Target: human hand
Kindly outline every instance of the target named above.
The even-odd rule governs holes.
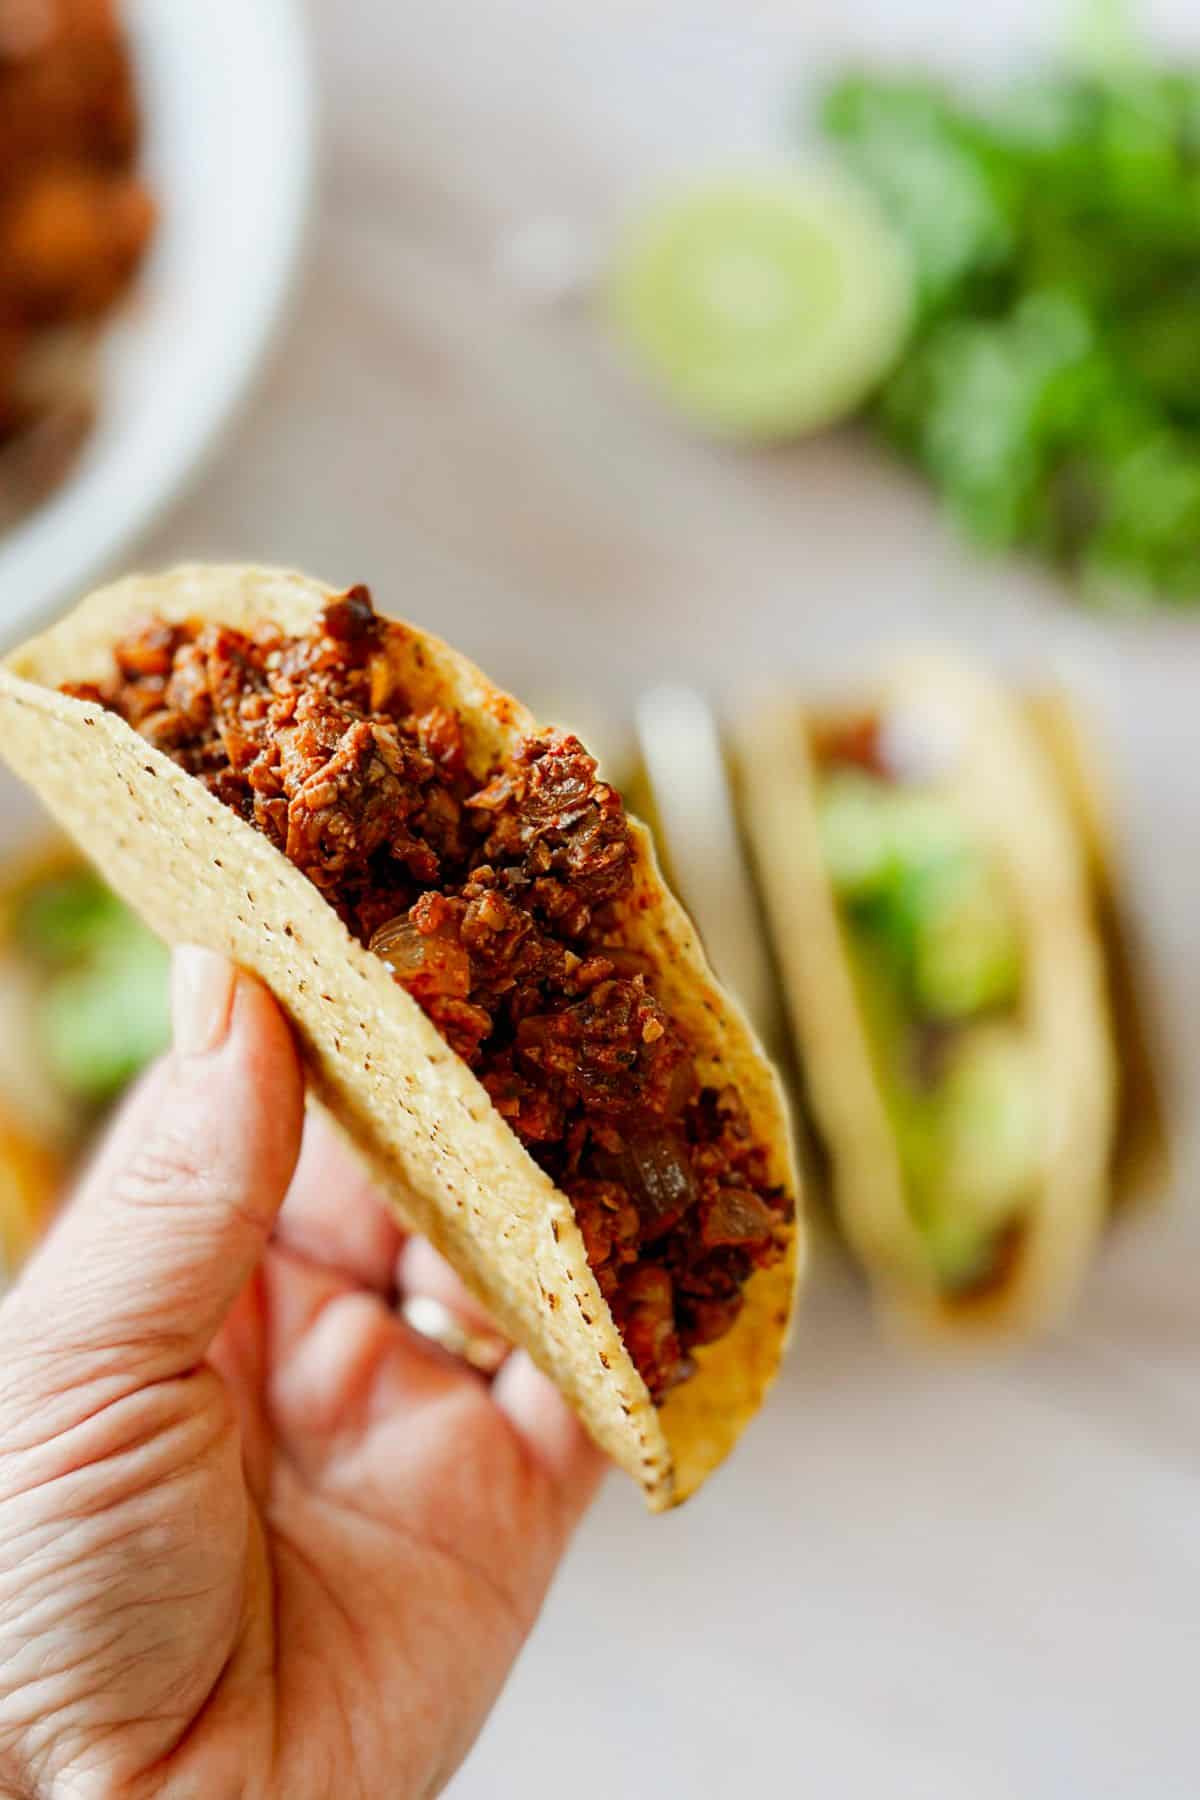
[[[469,1748],[536,1614],[569,1535],[600,1478],[601,1460],[553,1387],[521,1353],[509,1357],[491,1384],[411,1332],[388,1307],[393,1288],[435,1292],[470,1321],[472,1304],[425,1244],[404,1241],[319,1117],[304,1118],[302,1072],[284,1020],[262,987],[206,952],[185,951],[175,962],[176,1049],[136,1090],[69,1208],[0,1308],[0,1789],[18,1796],[158,1796],[392,1800],[438,1792]]]

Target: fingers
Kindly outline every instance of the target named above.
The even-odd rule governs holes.
[[[499,1337],[498,1328],[482,1304],[473,1296],[450,1266],[424,1238],[413,1238],[406,1243],[396,1265],[396,1282],[403,1295],[419,1295],[436,1301],[450,1310],[466,1329],[486,1336]]]
[[[523,1352],[511,1356],[499,1373],[492,1390],[495,1404],[504,1412],[529,1451],[545,1471],[560,1495],[566,1530],[572,1530],[596,1494],[608,1464],[552,1382]]]
[[[187,950],[177,954],[173,980],[174,1050],[133,1094],[74,1200],[13,1294],[27,1342],[49,1341],[60,1380],[79,1381],[91,1373],[116,1370],[128,1385],[185,1371],[198,1362],[260,1257],[298,1156],[303,1114],[303,1077],[285,1019],[262,986],[207,951]]]
[[[570,1529],[592,1499],[608,1465],[554,1385],[523,1352],[509,1356],[498,1371],[491,1396],[560,1493]],[[404,1294],[426,1296],[447,1307],[468,1331],[487,1338],[498,1331],[488,1312],[425,1239],[413,1238],[406,1243],[398,1265],[399,1286]]]
[[[485,1398],[487,1390],[477,1371],[447,1351],[436,1335],[428,1337],[399,1318],[379,1291],[365,1291],[343,1270],[314,1258],[300,1257],[278,1240],[267,1271],[271,1341],[269,1360],[276,1372],[274,1398],[290,1428],[315,1445],[351,1442],[371,1420],[398,1408],[440,1399],[463,1389]],[[409,1240],[399,1258],[399,1277],[404,1297],[437,1300],[468,1331],[505,1346],[489,1316],[427,1241]]]
[[[323,1110],[311,1105],[305,1121],[302,1153],[292,1185],[275,1226],[276,1240],[307,1260],[340,1271],[353,1280],[382,1294],[391,1291],[404,1238],[401,1228],[372,1185],[364,1169]]]
[[[398,1289],[404,1299],[428,1299],[447,1309],[462,1328],[488,1344],[502,1340],[490,1314],[425,1238],[406,1237],[374,1191],[367,1176],[322,1111],[309,1110],[299,1168],[276,1225],[276,1241],[317,1267],[286,1281],[274,1306],[281,1343],[295,1345],[333,1301],[348,1299],[348,1283],[360,1283],[382,1297]],[[349,1426],[348,1400],[359,1400],[391,1358],[399,1357],[411,1380],[415,1372],[425,1398],[447,1392],[446,1383],[472,1379],[445,1346],[439,1354],[437,1331],[414,1359],[404,1341],[409,1334],[382,1307],[341,1306],[322,1322],[316,1348],[281,1395],[291,1402],[297,1389],[306,1395],[307,1423],[322,1436],[321,1418]],[[561,1494],[571,1523],[584,1511],[607,1465],[553,1384],[522,1354],[505,1360],[493,1386],[493,1399]],[[422,1328],[415,1313],[408,1329],[419,1341]]]
[[[461,1395],[487,1406],[487,1390],[471,1372],[410,1332],[377,1294],[363,1291],[338,1272],[295,1257],[285,1249],[273,1250],[267,1264],[269,1404],[292,1457],[312,1475],[327,1469],[331,1462],[357,1462],[378,1426],[394,1424],[413,1445],[421,1438],[421,1414]]]
[[[395,1318],[382,1299],[394,1293],[431,1299],[449,1310],[466,1331],[490,1342],[500,1336],[490,1315],[425,1238],[407,1238],[375,1192],[364,1170],[323,1111],[310,1108],[295,1179],[277,1219],[274,1236],[281,1252],[269,1277],[273,1403],[306,1461],[323,1465],[330,1457],[354,1451],[376,1431],[368,1467],[383,1458],[396,1474],[393,1423],[403,1415],[434,1407],[441,1417],[465,1398],[472,1418],[488,1390],[477,1374]],[[524,1355],[509,1356],[492,1386],[491,1399],[559,1498],[564,1528],[571,1529],[594,1495],[607,1464],[554,1386]]]
[[[340,1271],[295,1261],[285,1253],[272,1262],[269,1309],[273,1339],[271,1360],[276,1369],[275,1402],[288,1429],[299,1434],[317,1460],[359,1449],[364,1434],[376,1434],[368,1465],[385,1462],[395,1471],[396,1442],[420,1443],[412,1410],[465,1399],[472,1419],[494,1409],[559,1501],[563,1528],[570,1531],[594,1495],[607,1464],[553,1384],[522,1352],[508,1356],[490,1388],[480,1374],[445,1348],[436,1329],[429,1340],[396,1317],[378,1294],[357,1292]],[[430,1300],[447,1309],[462,1329],[486,1343],[501,1340],[491,1317],[426,1239],[407,1240],[397,1264],[398,1285],[405,1299]]]

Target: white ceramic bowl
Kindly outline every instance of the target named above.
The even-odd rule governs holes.
[[[310,190],[314,129],[307,43],[294,0],[128,0],[125,8],[136,61],[144,121],[144,166],[162,213],[155,242],[133,298],[105,334],[97,424],[68,479],[44,505],[0,538],[0,645],[13,643],[117,560],[169,502],[212,447],[264,353],[298,258]]]

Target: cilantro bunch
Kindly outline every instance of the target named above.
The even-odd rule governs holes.
[[[932,80],[853,75],[840,80],[823,99],[823,129],[877,194],[911,252],[918,285],[917,321],[909,345],[878,394],[877,419],[891,441],[922,468],[966,530],[985,546],[1028,546],[1081,577],[1084,593],[1099,604],[1200,603],[1200,75],[1135,67],[1103,74],[1063,74],[1020,83],[992,96],[967,96]]]

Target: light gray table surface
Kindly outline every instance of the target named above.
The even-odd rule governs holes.
[[[1011,1359],[949,1365],[900,1357],[876,1338],[855,1284],[822,1256],[779,1393],[731,1466],[683,1513],[653,1522],[615,1478],[582,1532],[516,1675],[452,1793],[460,1800],[811,1794],[825,1800],[1167,1800],[1200,1793],[1200,1225],[1190,1124],[1200,1076],[1200,618],[1117,625],[1074,612],[1051,580],[1011,563],[977,564],[943,530],[926,495],[851,433],[773,455],[732,454],[689,441],[627,375],[587,301],[539,302],[511,272],[538,236],[600,254],[622,212],[653,177],[766,152],[780,136],[796,82],[874,47],[978,63],[1051,39],[1053,9],[1015,0],[966,9],[949,0],[606,0],[313,0],[326,143],[310,258],[271,363],[216,464],[141,552],[146,564],[195,554],[285,560],[342,582],[369,580],[386,606],[433,626],[518,688],[600,714],[620,715],[641,683],[668,672],[701,679],[729,703],[766,676],[806,681],[862,666],[876,645],[914,636],[961,643],[1024,675],[1066,670],[1103,717],[1123,784],[1137,896],[1176,1072],[1180,1170],[1168,1205],[1126,1224],[1107,1246],[1072,1328]],[[1200,42],[1182,1],[1150,9],[1162,31]],[[0,810],[11,833],[20,805],[6,789]]]

